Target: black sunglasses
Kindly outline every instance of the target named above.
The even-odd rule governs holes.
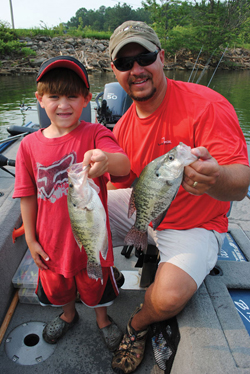
[[[122,71],[126,71],[131,70],[133,66],[135,61],[141,66],[146,66],[150,65],[156,61],[157,56],[160,50],[156,50],[156,51],[148,53],[140,54],[136,56],[132,57],[122,57],[115,59],[117,60],[112,61],[117,70]]]

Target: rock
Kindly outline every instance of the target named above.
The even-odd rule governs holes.
[[[194,68],[195,64],[189,61],[188,60],[185,64],[185,67],[190,70],[192,70]]]
[[[12,75],[10,71],[7,69],[0,69],[0,75],[5,76]]]
[[[48,37],[43,36],[39,36],[38,38],[37,36],[37,39],[43,42],[46,42],[50,40],[50,38]]]
[[[36,59],[30,59],[29,62],[31,66],[31,67],[35,68],[37,67],[39,68],[45,59],[46,58],[40,58]]]
[[[31,49],[34,43],[32,41],[28,41],[27,43],[26,41],[26,47],[31,47]]]
[[[41,35],[34,38],[26,37],[21,39],[22,45],[28,47],[36,52],[36,57],[31,56],[23,61],[22,57],[15,58],[14,55],[10,55],[2,56],[0,70],[0,75],[32,74],[36,74],[42,62],[46,59],[60,55],[70,55],[76,57],[85,65],[86,69],[90,71],[97,70],[104,71],[111,70],[109,54],[109,40],[93,40],[89,38],[85,38],[62,36],[53,38]],[[241,69],[250,69],[250,51],[242,48],[228,49],[219,68],[228,69],[236,68]],[[183,48],[173,56],[166,52],[164,69],[192,69],[198,56],[194,55],[189,51]],[[198,64],[202,70],[205,65],[208,57],[200,58]],[[217,66],[218,61],[215,59],[209,63],[211,68]]]
[[[67,50],[66,53],[67,51],[66,55],[74,55],[75,51],[75,49],[71,47],[72,48],[67,48]]]
[[[102,52],[103,52],[107,49],[106,48],[102,43],[98,43],[100,44],[96,45],[97,50],[98,50]]]
[[[72,45],[76,45],[77,43],[77,41],[73,38],[68,38],[70,39],[65,39],[65,42]]]

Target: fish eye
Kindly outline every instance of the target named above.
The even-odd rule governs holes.
[[[169,157],[168,157],[170,161],[174,161],[175,158],[173,154],[172,156],[170,153]]]
[[[160,176],[159,172],[156,172],[156,176],[159,177]]]
[[[73,188],[73,184],[71,182],[69,185],[70,188]]]

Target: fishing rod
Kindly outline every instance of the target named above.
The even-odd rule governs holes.
[[[210,57],[204,67],[199,77],[196,82],[196,84],[198,84],[203,76],[207,67],[209,64],[212,58],[212,57],[217,49],[217,47],[212,53]]]
[[[14,140],[26,135],[30,133],[28,132],[27,132],[13,136],[9,137],[5,139],[0,140],[0,144],[6,142]]]
[[[199,66],[197,66],[194,76],[192,80],[192,84],[194,82],[194,78],[195,79],[198,72]]]
[[[199,58],[203,48],[203,46],[202,46],[196,60],[195,65],[194,63],[193,68],[188,80],[189,83],[191,78],[191,77],[194,71],[194,70]]]
[[[211,78],[207,86],[208,88],[217,70],[222,59],[223,58],[225,53],[227,49],[227,47],[226,47],[217,65]]]

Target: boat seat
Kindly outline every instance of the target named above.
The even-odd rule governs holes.
[[[42,128],[48,127],[49,126],[51,122],[44,108],[41,108],[41,107],[38,101],[37,102],[37,109],[39,122],[39,126]],[[83,120],[87,122],[91,122],[91,107],[90,102],[89,102],[86,108],[83,108],[80,120]]]

